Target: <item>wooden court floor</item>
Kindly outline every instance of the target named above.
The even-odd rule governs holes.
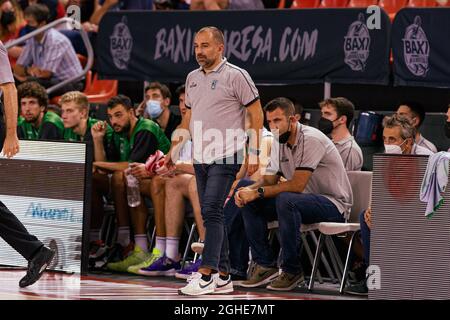
[[[297,288],[293,291],[280,293],[267,290],[263,288],[251,289],[236,287],[232,294],[220,295],[209,295],[198,297],[188,297],[178,295],[177,290],[185,285],[184,281],[169,277],[146,277],[129,275],[109,274],[91,274],[84,276],[54,272],[46,272],[38,282],[31,286],[23,289],[18,286],[18,282],[25,275],[25,269],[1,268],[0,273],[0,300],[186,300],[195,299],[212,300],[216,299],[225,300],[320,300],[352,300],[361,298],[348,295],[339,295],[338,290],[338,284],[326,283],[322,284],[316,283],[314,292],[310,293],[303,287]]]

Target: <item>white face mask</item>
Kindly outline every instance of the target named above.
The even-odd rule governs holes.
[[[404,142],[399,145],[394,145],[386,144],[384,145],[385,149],[385,153],[390,154],[401,154],[403,153],[403,149],[402,151],[401,147],[406,141],[405,139]]]

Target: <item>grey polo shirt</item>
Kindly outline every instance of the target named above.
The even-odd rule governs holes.
[[[420,134],[419,136],[419,140],[415,143],[418,145],[425,148],[430,150],[434,153],[438,152],[436,147],[433,143],[426,139]]]
[[[195,162],[202,163],[211,163],[216,160],[231,157],[238,152],[243,152],[246,140],[245,135],[245,108],[259,99],[259,93],[248,72],[230,63],[225,59],[210,73],[205,73],[202,68],[197,69],[188,74],[186,81],[185,104],[191,111],[190,131],[193,143],[193,157]]]
[[[14,83],[14,79],[9,61],[7,51],[2,42],[0,40],[0,84],[9,83]],[[3,121],[3,105],[0,101],[0,125]],[[0,89],[0,98],[2,97],[3,93]]]
[[[360,171],[363,165],[363,155],[361,149],[355,140],[353,136],[349,136],[349,137],[339,141],[333,141],[343,161],[345,169],[348,171]]]
[[[266,171],[268,173],[283,175],[287,180],[291,180],[296,170],[310,170],[312,174],[303,192],[313,194],[319,194],[329,199],[346,218],[348,217],[353,201],[352,189],[342,160],[333,142],[325,135],[320,131],[312,127],[297,123],[296,145],[290,146],[274,141],[271,151],[271,159]]]
[[[414,155],[432,155],[435,153],[430,150],[426,148],[415,143],[412,148],[411,150],[411,154]]]

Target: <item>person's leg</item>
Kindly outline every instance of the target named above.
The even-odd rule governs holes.
[[[247,274],[249,255],[249,250],[250,246],[247,239],[245,229],[244,222],[242,217],[241,208],[237,207],[234,198],[236,191],[240,188],[254,184],[253,180],[242,179],[237,185],[232,196],[225,206],[224,210],[224,214],[228,237],[229,245],[229,253],[231,273],[245,278]]]
[[[150,195],[151,197],[154,210],[154,218],[156,230],[156,238],[155,247],[164,255],[166,248],[166,237],[165,214],[165,187],[166,179],[158,176],[155,176],[151,181]]]
[[[205,230],[203,220],[201,214],[201,210],[198,192],[197,191],[197,185],[195,176],[191,176],[188,187],[188,199],[190,200],[193,210],[194,217],[198,232],[200,240],[203,241],[205,240]]]
[[[91,213],[90,230],[91,234],[90,241],[99,240],[99,231],[102,226],[104,215],[104,208],[103,195],[108,194],[109,190],[109,179],[107,174],[94,173],[92,176],[92,190],[91,209]],[[94,231],[96,234],[96,238],[94,239],[95,236]]]
[[[185,210],[184,198],[187,198],[189,193],[189,184],[193,175],[185,174],[180,174],[168,180],[166,184],[166,193],[171,196],[166,198],[165,210],[166,218],[166,226],[167,238],[174,240],[172,245],[175,245],[175,240],[179,240],[182,232]],[[175,261],[179,261],[179,248],[171,247],[167,252],[167,257]]]
[[[300,230],[301,224],[309,224],[321,222],[344,222],[344,218],[333,203],[324,196],[312,194],[283,192],[276,197],[276,205],[278,217],[282,251],[282,270],[291,274],[300,274],[302,271],[299,255],[302,246]]]
[[[219,271],[224,274],[229,274],[228,242],[223,213],[223,206],[239,168],[239,164],[213,164],[205,167],[206,171],[206,183],[197,189],[204,190],[203,194],[199,193],[200,197],[203,218],[206,231],[205,238],[205,244],[202,259],[202,265],[199,271],[203,274],[209,274],[213,271]],[[199,168],[195,167],[197,173]]]
[[[127,201],[126,186],[126,179],[124,175],[123,171],[117,171],[112,174],[111,182],[111,186],[113,197],[115,210],[117,219],[118,235],[118,242],[124,247],[128,246],[130,242],[130,218],[129,209]]]
[[[44,244],[35,237],[36,236],[30,234],[25,227],[11,211],[0,201],[0,237],[4,239],[11,247],[24,257],[28,262],[33,256]]]
[[[142,250],[146,252],[148,251],[147,234],[147,229],[148,209],[145,203],[143,196],[150,196],[151,194],[152,183],[150,179],[143,179],[139,181],[139,186],[141,194],[141,199],[140,204],[135,208],[130,207],[132,225],[135,236],[135,244],[139,246]]]
[[[364,262],[366,266],[369,266],[370,256],[370,230],[366,222],[365,223],[364,215],[365,211],[362,211],[359,217],[360,218],[361,238],[363,246],[364,252]]]

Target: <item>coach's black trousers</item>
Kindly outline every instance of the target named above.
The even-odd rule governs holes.
[[[11,211],[0,201],[0,237],[2,238],[13,248],[27,260],[29,261],[33,256],[43,245],[37,238],[29,233],[25,227]],[[1,110],[0,111],[0,153],[3,147],[4,138],[5,134]],[[0,184],[2,174],[0,170]]]

